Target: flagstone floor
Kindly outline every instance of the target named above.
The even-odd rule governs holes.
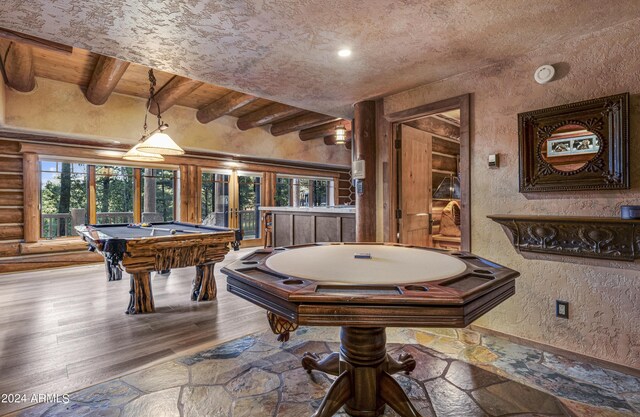
[[[410,376],[399,375],[395,376],[424,417],[535,416],[608,417],[640,416],[640,378],[569,359],[468,330],[439,329],[388,329],[388,348],[394,356],[402,352],[412,353],[419,365]],[[13,414],[20,417],[201,417],[302,417],[311,416],[332,382],[332,378],[315,371],[309,376],[301,367],[300,359],[305,350],[326,354],[338,348],[338,328],[299,328],[288,343],[280,344],[271,333],[250,335],[197,354],[160,364],[71,394],[68,404],[40,404]],[[384,416],[397,416],[392,410],[387,409]]]

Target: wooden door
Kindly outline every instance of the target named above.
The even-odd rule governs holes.
[[[432,246],[430,230],[432,194],[432,137],[429,133],[404,125],[400,125],[397,137],[399,141],[400,148],[398,153],[399,157],[399,206],[401,211],[399,215],[399,243],[421,246]]]

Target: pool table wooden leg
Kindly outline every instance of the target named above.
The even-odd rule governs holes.
[[[122,272],[118,265],[119,263],[118,261],[107,257],[105,257],[105,268],[108,280],[109,281],[116,281],[122,279]]]
[[[135,272],[130,275],[130,281],[131,285],[130,294],[130,301],[126,313],[131,314],[152,313],[155,311],[151,283],[151,279],[150,272]]]
[[[196,276],[193,281],[191,300],[194,301],[210,301],[216,298],[217,294],[217,288],[214,275],[214,269],[215,263],[196,265]]]

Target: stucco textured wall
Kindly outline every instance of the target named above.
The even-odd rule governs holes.
[[[480,326],[635,368],[640,370],[640,274],[638,265],[584,260],[580,258],[555,258],[525,259],[515,252],[499,225],[486,218],[488,214],[507,213],[566,215],[619,216],[619,206],[640,201],[640,38],[639,33],[640,19],[559,44],[543,48],[511,61],[483,68],[385,98],[385,112],[389,113],[471,92],[471,171],[472,251],[520,271],[516,295],[476,322]],[[517,113],[629,91],[631,95],[631,156],[632,190],[618,192],[550,193],[523,195],[518,192],[518,146]],[[534,69],[546,63],[555,64],[559,74],[556,80],[546,85],[537,85],[533,79]],[[570,320],[554,318],[555,299],[570,301]],[[501,154],[501,167],[496,170],[489,170],[486,163],[487,155],[496,152]]]
[[[104,140],[117,140],[123,143],[136,143],[141,134],[146,100],[114,93],[103,106],[94,106],[86,100],[83,93],[77,85],[37,77],[37,88],[33,92],[25,94],[6,89],[6,100],[5,125],[16,128],[62,134],[68,134]],[[179,145],[188,149],[221,152],[277,159],[324,163],[336,165],[349,165],[350,152],[342,146],[326,146],[322,140],[300,141],[297,132],[274,138],[266,128],[257,128],[242,132],[235,127],[236,118],[225,116],[207,124],[201,124],[195,119],[196,110],[180,106],[173,106],[162,117],[171,126],[167,132]],[[156,122],[156,117],[150,113],[148,124],[153,127]]]

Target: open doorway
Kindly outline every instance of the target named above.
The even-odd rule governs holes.
[[[407,111],[392,122],[395,174],[395,240],[400,243],[412,245],[455,250],[470,250],[469,164],[468,109],[468,96],[457,98]]]

